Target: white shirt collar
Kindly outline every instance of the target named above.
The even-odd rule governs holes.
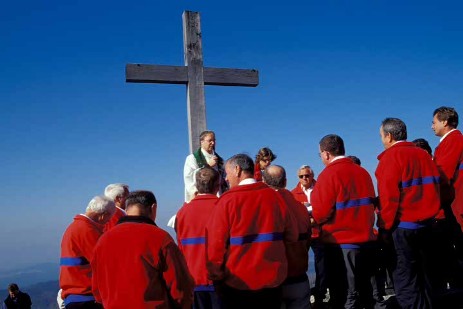
[[[441,142],[452,132],[456,130],[457,129],[453,129],[451,130],[445,134],[445,135],[441,137],[440,142]]]
[[[239,185],[243,185],[252,184],[258,182],[253,178],[247,178],[243,180],[239,183]]]
[[[208,152],[201,148],[201,151],[206,158],[210,158],[215,155],[215,154],[214,150],[212,153],[208,153]]]
[[[332,159],[330,163],[335,161],[339,159],[345,158],[345,156],[341,155],[343,156],[336,156],[336,157]]]

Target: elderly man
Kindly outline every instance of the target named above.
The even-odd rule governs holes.
[[[103,308],[99,304],[95,303],[95,299],[92,293],[91,279],[92,273],[90,263],[93,257],[94,248],[98,240],[103,233],[104,226],[115,212],[115,207],[114,202],[105,197],[95,196],[89,203],[84,214],[76,215],[73,222],[67,228],[63,236],[61,244],[60,275],[60,288],[62,289],[61,296],[64,301],[66,309],[74,309],[78,308],[91,309]]]
[[[285,242],[293,242],[297,240],[297,225],[294,218],[288,210],[284,201],[278,193],[265,184],[254,179],[254,164],[252,159],[244,154],[237,154],[228,160],[225,167],[228,182],[231,189],[221,196],[215,208],[207,227],[207,267],[210,279],[214,281],[220,298],[225,308],[280,308],[281,298],[281,285],[287,277],[287,260],[285,252]]]
[[[319,228],[315,223],[312,216],[312,207],[310,203],[310,197],[316,182],[312,168],[308,165],[303,165],[298,169],[297,174],[299,181],[295,188],[291,192],[295,199],[306,206],[310,216],[312,225],[311,238],[311,246],[314,256],[315,280],[315,286],[313,287],[311,292],[315,300],[315,305],[321,307],[327,291],[327,285],[326,274],[324,264],[324,245],[319,242]]]
[[[311,196],[311,200],[313,207],[313,218],[321,227],[320,240],[325,246],[325,263],[330,293],[330,300],[334,308],[358,308],[371,306],[372,302],[368,260],[368,256],[372,254],[371,249],[372,242],[376,239],[373,228],[375,219],[374,208],[375,192],[371,178],[367,171],[345,156],[345,149],[343,139],[337,135],[332,134],[324,137],[320,140],[319,147],[321,160],[326,167],[320,174]]]
[[[392,236],[396,258],[396,266],[393,272],[394,287],[399,305],[403,308],[432,308],[431,289],[429,285],[427,266],[428,251],[434,249],[428,242],[431,235],[431,225],[440,208],[439,195],[439,173],[431,158],[426,152],[407,141],[407,129],[405,124],[402,120],[395,118],[386,118],[382,123],[380,129],[380,137],[385,149],[378,157],[379,162],[375,173],[377,180],[379,198],[380,202],[378,223],[380,236],[387,241]]]
[[[207,308],[220,308],[216,293],[212,281],[207,278],[206,261],[206,250],[205,243],[206,233],[205,229],[208,222],[218,200],[216,195],[219,189],[219,173],[211,167],[203,167],[195,175],[198,193],[194,199],[188,203],[184,204],[177,214],[175,230],[176,230],[178,243],[180,249],[184,255],[189,269],[195,281],[194,304],[194,309]]]
[[[97,301],[102,303],[105,309],[126,308],[191,308],[193,296],[193,280],[189,272],[184,258],[170,235],[162,229],[158,228],[154,222],[156,217],[157,207],[156,199],[153,193],[149,191],[134,191],[129,194],[126,201],[126,208],[127,216],[121,218],[116,226],[102,236],[95,248],[93,259],[91,263],[93,274],[92,282],[93,286],[93,292]]]
[[[266,168],[263,173],[263,182],[278,192],[284,199],[289,210],[296,219],[299,237],[297,242],[289,243],[286,244],[286,253],[288,260],[288,275],[282,286],[282,291],[283,301],[286,309],[299,309],[310,308],[310,286],[307,275],[308,265],[308,251],[310,243],[310,237],[311,227],[310,218],[306,208],[294,198],[290,191],[285,189],[287,181],[286,177],[286,173],[283,167],[277,165],[273,165]]]
[[[111,184],[106,187],[104,193],[107,198],[114,201],[116,208],[116,210],[113,216],[110,220],[105,226],[105,232],[115,226],[120,218],[126,215],[125,210],[125,202],[127,197],[129,193],[129,186],[125,184],[119,183],[114,183],[116,184]]]
[[[302,203],[308,203],[305,205],[310,206],[310,195],[316,182],[314,178],[314,173],[312,169],[309,165],[304,165],[299,168],[298,173],[299,182],[296,186],[291,192],[295,198],[297,200]]]
[[[200,148],[193,153],[187,156],[184,167],[185,200],[186,203],[193,199],[197,192],[194,175],[197,170],[205,166],[213,167],[220,175],[220,181],[219,194],[225,192],[228,188],[227,184],[224,178],[225,176],[223,160],[215,151],[216,142],[215,133],[212,131],[203,131],[200,135]]]

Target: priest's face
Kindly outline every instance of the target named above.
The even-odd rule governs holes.
[[[204,137],[200,142],[202,150],[203,149],[207,152],[212,154],[215,148],[215,142],[216,144],[215,135],[213,134],[209,134],[205,136]]]

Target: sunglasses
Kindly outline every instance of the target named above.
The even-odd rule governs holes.
[[[301,179],[304,178],[311,178],[312,176],[308,174],[303,174],[305,175],[301,175],[297,176]]]

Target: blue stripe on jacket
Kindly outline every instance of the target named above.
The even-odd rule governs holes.
[[[66,306],[71,303],[78,302],[84,302],[95,301],[95,300],[94,296],[90,295],[85,295],[73,294],[69,294],[64,300],[64,302]]]
[[[336,203],[336,209],[339,210],[340,210],[353,207],[366,206],[374,203],[374,199],[370,197],[366,197],[368,198],[363,198],[352,200],[345,201]]]
[[[205,237],[194,237],[192,238],[187,238],[181,239],[181,244],[185,246],[186,245],[196,245],[205,244],[206,240],[205,241]]]
[[[405,188],[413,186],[421,185],[434,184],[438,184],[439,182],[439,177],[437,176],[430,176],[426,177],[421,177],[405,181],[402,182],[401,185],[402,188]]]
[[[89,264],[88,260],[84,257],[64,257],[60,258],[60,266],[78,266],[87,265]]]
[[[263,242],[278,241],[283,240],[283,233],[281,232],[276,232],[272,233],[265,233],[249,235],[244,236],[232,237],[230,239],[230,245],[242,245],[250,243]]]

